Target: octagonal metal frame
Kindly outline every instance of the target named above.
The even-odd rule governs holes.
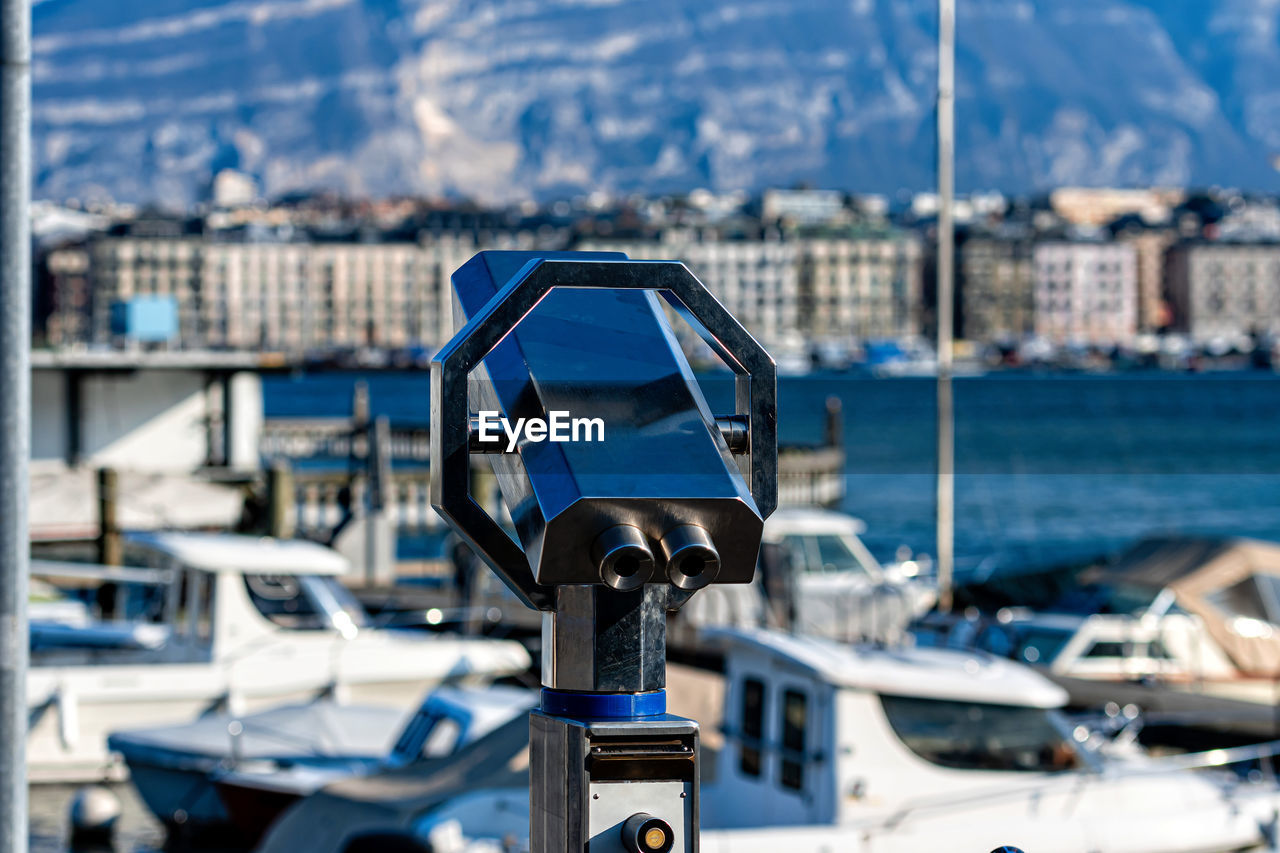
[[[431,363],[430,492],[432,505],[472,547],[526,605],[539,610],[554,610],[554,588],[536,583],[526,553],[472,497],[470,491],[469,406],[467,382],[470,374],[552,290],[559,288],[648,290],[659,292],[735,374],[735,414],[748,417],[748,449],[742,467],[761,518],[767,518],[777,506],[777,458],[776,365],[768,353],[681,262],[668,261],[532,259],[503,286],[433,358]]]

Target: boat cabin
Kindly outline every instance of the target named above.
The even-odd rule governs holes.
[[[1067,693],[1031,670],[987,655],[973,655],[958,667],[956,652],[935,649],[855,647],[815,638],[760,631],[727,631],[712,635],[726,652],[724,743],[702,803],[705,828],[830,825],[932,794],[950,794],[975,781],[974,770],[995,783],[1080,767],[1085,758],[1070,742],[1069,729],[1055,710],[1064,704]]]
[[[884,567],[859,538],[866,526],[860,519],[837,512],[802,508],[781,508],[765,522],[761,564],[762,582],[773,598],[777,598],[775,574],[785,575],[792,603],[788,621],[796,632],[850,641],[866,639],[896,640],[911,619],[927,610],[936,599],[936,586],[931,578],[921,577],[930,564],[907,558]]]
[[[32,723],[28,743],[29,769],[48,780],[97,779],[117,772],[119,765],[105,746],[108,733],[128,728],[169,726],[223,708],[236,715],[325,695],[341,701],[402,708],[441,682],[475,683],[524,671],[530,663],[526,649],[512,641],[391,630],[368,624],[364,611],[338,580],[349,566],[341,555],[313,542],[218,534],[150,533],[129,536],[125,553],[131,567],[92,567],[82,571],[129,591],[121,597],[99,589],[99,594],[114,599],[116,615],[129,618],[74,624],[32,621],[33,655],[27,693]],[[75,566],[44,566],[50,578],[76,574]]]
[[[368,623],[365,611],[338,579],[349,570],[348,560],[332,550],[314,542],[224,534],[162,532],[129,534],[125,543],[128,568],[35,562],[34,571],[53,577],[92,580],[114,591],[104,594],[116,619],[67,625],[56,620],[34,624],[32,637],[38,663],[89,662],[110,652],[117,661],[123,653],[154,662],[213,660],[225,659],[238,648],[282,631],[320,632],[350,638]]]

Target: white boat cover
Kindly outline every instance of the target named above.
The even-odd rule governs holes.
[[[1088,578],[1104,583],[1125,584],[1172,591],[1180,607],[1201,618],[1208,633],[1221,647],[1244,676],[1272,679],[1280,676],[1280,545],[1259,540],[1172,537],[1146,539],[1120,556],[1114,564]]]
[[[406,711],[367,706],[341,705],[329,700],[319,700],[306,704],[285,706],[254,714],[239,716],[223,713],[210,714],[183,725],[118,732],[109,736],[108,747],[123,754],[130,764],[140,763],[167,768],[210,770],[236,762],[265,759],[300,762],[330,758],[344,758],[376,760],[387,755],[406,718]]]
[[[342,850],[346,840],[364,832],[385,832],[392,828],[406,828],[424,812],[467,791],[494,788],[528,788],[528,720],[521,716],[466,746],[452,756],[370,776],[348,779],[329,786],[289,808],[272,826],[256,853],[296,853],[303,850],[319,853]]]

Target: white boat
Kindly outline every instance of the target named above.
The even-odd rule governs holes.
[[[531,660],[522,646],[513,642],[386,630],[372,626],[360,606],[338,581],[350,566],[338,553],[315,543],[221,534],[159,533],[129,536],[126,557],[145,568],[124,570],[133,589],[134,607],[148,609],[143,622],[84,625],[80,643],[74,633],[34,653],[28,677],[29,716],[28,767],[33,782],[119,777],[122,767],[106,746],[107,733],[121,729],[180,723],[221,708],[238,715],[289,702],[306,702],[324,693],[340,701],[407,709],[429,688],[445,681],[476,682],[525,671]],[[113,629],[124,638],[140,636],[147,641],[104,642]],[[73,566],[49,567],[50,576],[74,574]]]
[[[908,558],[883,566],[860,540],[866,526],[860,519],[838,512],[813,508],[790,507],[777,509],[765,523],[759,572],[751,585],[713,585],[699,592],[681,611],[681,620],[697,627],[782,627],[798,633],[853,642],[870,640],[893,642],[901,638],[911,622],[929,610],[937,600],[936,580],[925,572],[932,566]]]
[[[536,692],[509,687],[463,688],[445,686],[432,691],[413,712],[372,706],[342,705],[326,699],[300,705],[289,705],[243,716],[222,713],[207,715],[189,723],[116,732],[108,738],[108,747],[124,756],[131,782],[150,811],[164,824],[208,831],[236,825],[249,837],[256,837],[265,826],[263,818],[330,782],[448,755],[536,705]]]
[[[934,849],[988,851],[1008,844],[1039,853],[1208,853],[1265,848],[1276,831],[1280,794],[1273,780],[1253,780],[1225,770],[1196,769],[1262,753],[1150,758],[1138,748],[1116,750],[1094,747],[1094,736],[1057,713],[1066,692],[1028,667],[994,657],[937,649],[862,647],[766,631],[724,630],[716,635],[726,653],[723,720],[701,719],[704,736],[701,849],[705,851],[816,853],[843,849],[892,853]],[[306,849],[315,853],[346,853],[358,837],[400,835],[429,849],[482,850],[527,849],[528,789],[510,771],[523,760],[512,730],[500,730],[456,756],[457,770],[442,770],[419,781],[415,808],[407,779],[324,790],[283,815],[260,848],[261,853]],[[369,806],[381,789],[396,792],[383,798],[375,815]],[[445,794],[440,787],[444,777],[455,782]]]
[[[822,640],[740,631],[726,636],[726,746],[717,756],[716,777],[702,797],[704,851],[765,851],[783,842],[791,853],[853,847],[884,853],[925,849],[990,850],[1006,844],[1034,851],[1148,851],[1228,851],[1263,845],[1274,830],[1280,794],[1273,783],[1243,784],[1235,774],[1183,769],[1196,762],[1182,757],[1170,765],[1134,749],[1122,752],[1091,748],[1093,740],[1058,713],[1066,693],[1029,668],[987,656],[928,649],[845,648]]]
[[[923,642],[957,648],[971,647],[1036,665],[1082,700],[1099,697],[1138,702],[1148,709],[1221,711],[1213,700],[1262,705],[1260,716],[1269,731],[1274,731],[1274,708],[1280,698],[1280,545],[1254,539],[1149,538],[1133,546],[1107,567],[1083,573],[1080,587],[1055,605],[1043,609],[1005,608],[989,619],[931,615],[917,627]]]

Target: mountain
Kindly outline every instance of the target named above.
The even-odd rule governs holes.
[[[131,0],[38,0],[34,8],[34,119],[37,195],[186,204],[203,196],[218,169],[234,168],[253,175],[268,195],[325,187],[355,194],[454,194],[492,201],[552,197],[592,190],[658,192],[704,186],[724,190],[799,183],[880,192],[927,188],[932,182],[936,0]],[[1280,188],[1272,160],[1280,151],[1280,2],[1266,0],[958,0],[958,187],[1026,191],[1057,185],[1225,184],[1265,190]]]

